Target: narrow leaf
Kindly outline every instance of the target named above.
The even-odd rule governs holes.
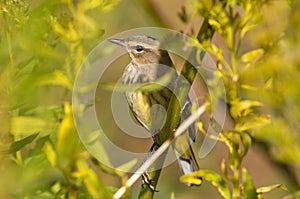
[[[172,191],[170,199],[175,199],[175,193],[173,192]]]
[[[285,191],[288,191],[287,187],[283,184],[274,184],[276,185],[272,185],[258,188],[257,191],[258,194],[261,194],[272,191],[273,190],[279,188]]]
[[[203,181],[199,179],[201,177],[210,182],[216,187],[221,195],[226,199],[230,199],[231,197],[230,191],[226,183],[222,177],[218,174],[212,171],[206,170],[202,170],[187,174],[180,177],[180,181],[181,181],[185,183],[193,183],[197,182],[200,183]]]
[[[53,167],[54,166],[55,166],[57,162],[57,156],[55,150],[53,148],[52,144],[50,142],[46,142],[44,146],[44,150],[47,157],[47,158]]]
[[[111,193],[106,189],[105,188],[104,184],[102,183],[97,175],[89,166],[85,161],[81,160],[80,159],[77,163],[78,169],[79,170],[78,172],[74,172],[73,175],[78,177],[82,177],[84,183],[89,193],[95,198],[112,198],[111,195]]]
[[[240,101],[232,105],[231,110],[230,110],[234,117],[246,116],[247,114],[253,112],[250,109],[253,107],[261,106],[264,105],[260,102],[258,101],[246,100],[242,100],[244,101]]]
[[[241,153],[243,154],[241,154],[243,157],[247,154],[252,142],[251,137],[246,133],[241,132],[240,135],[241,140],[243,144],[244,149]]]
[[[246,63],[251,62],[256,62],[259,57],[264,53],[264,50],[260,48],[258,49],[256,49],[246,53],[241,56],[241,61]]]
[[[244,196],[245,199],[255,199],[259,198],[257,196],[256,189],[253,183],[251,176],[250,176],[245,168],[243,168],[242,171],[243,180]]]
[[[249,130],[251,129],[260,127],[270,123],[270,116],[268,115],[254,115],[252,116],[248,116],[240,118],[237,121],[235,128],[236,131],[244,131]]]
[[[49,129],[54,127],[54,125],[43,119],[35,117],[19,116],[18,117],[14,117],[11,119],[11,123],[10,132],[13,134],[32,134]]]
[[[14,152],[18,151],[25,146],[30,143],[36,138],[38,134],[34,134],[30,135],[18,141],[14,142],[10,145],[9,152],[12,153],[16,153]]]
[[[55,70],[52,75],[46,76],[41,80],[39,82],[40,85],[53,85],[62,86],[68,89],[72,90],[72,83],[69,79],[62,71],[56,70]]]
[[[79,145],[79,140],[73,118],[71,106],[69,103],[65,103],[65,115],[59,127],[56,144],[58,149],[60,153],[67,157],[72,157],[77,154],[76,153]]]

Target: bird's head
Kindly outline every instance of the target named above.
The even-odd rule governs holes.
[[[160,45],[160,43],[157,39],[147,36],[134,36],[124,39],[109,39],[110,42],[120,45],[126,48],[133,62],[138,65],[160,63],[161,61],[163,51],[159,49]]]

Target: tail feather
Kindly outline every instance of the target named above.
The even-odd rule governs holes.
[[[175,148],[174,152],[175,151],[176,158],[177,157],[180,168],[183,175],[191,173],[195,171],[199,170],[199,167],[196,160],[195,156],[191,147],[189,147],[186,153],[182,154],[179,153]],[[192,183],[187,183],[188,186],[200,186],[201,184],[202,183],[198,184]],[[202,180],[202,178],[200,176],[198,179]]]

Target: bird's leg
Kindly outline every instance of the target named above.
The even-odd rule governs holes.
[[[152,135],[152,140],[153,138],[154,143],[151,148],[150,151],[154,146],[155,144],[158,148],[161,144],[161,143],[158,135],[160,130],[156,129]]]
[[[159,131],[157,128],[152,134],[152,138],[154,142],[151,147],[145,159],[144,158],[144,162],[151,157],[154,152],[160,147],[161,143],[158,135]],[[146,172],[142,174],[142,184],[146,184],[151,190],[157,192],[157,190],[155,190],[155,186],[156,182],[155,181],[151,179],[151,177],[147,171]]]
[[[156,182],[155,181],[151,179],[151,177],[148,172],[149,171],[147,171],[142,174],[142,184],[146,184],[152,191],[157,192],[159,191],[155,189]],[[156,151],[159,146],[154,142],[151,147],[150,150],[149,150],[147,155],[143,162],[143,163],[150,158],[152,154]]]

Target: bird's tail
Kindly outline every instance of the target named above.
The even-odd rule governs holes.
[[[183,175],[191,173],[199,170],[199,166],[198,165],[193,151],[190,145],[185,151],[184,153],[178,151],[181,151],[176,149],[174,149],[176,157],[177,157],[180,168]],[[202,180],[201,176],[196,178],[201,180],[199,181],[200,180],[195,181],[192,183],[187,183],[188,186],[199,186],[202,184]]]

